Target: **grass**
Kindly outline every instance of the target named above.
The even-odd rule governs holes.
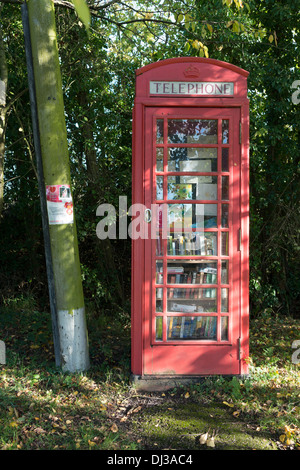
[[[97,450],[180,449],[212,449],[199,443],[199,436],[207,431],[214,436],[215,449],[300,449],[300,383],[299,364],[292,364],[292,343],[300,338],[300,320],[266,314],[250,322],[251,350],[250,377],[242,381],[235,378],[225,379],[221,377],[207,378],[197,385],[182,387],[163,393],[139,393],[130,385],[130,326],[128,316],[122,312],[112,317],[110,312],[98,314],[91,308],[87,309],[88,324],[92,367],[87,373],[65,374],[56,368],[54,364],[50,315],[37,309],[33,300],[28,298],[8,302],[0,311],[0,339],[6,343],[7,357],[6,365],[0,365],[0,449],[7,450],[12,449],[33,450],[38,449]]]

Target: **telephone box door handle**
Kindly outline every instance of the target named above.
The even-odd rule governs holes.
[[[146,209],[145,212],[145,221],[148,223],[150,223],[152,219],[152,214],[150,209]]]

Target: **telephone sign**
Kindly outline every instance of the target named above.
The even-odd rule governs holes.
[[[234,85],[232,82],[228,83],[220,82],[185,82],[167,81],[150,81],[150,94],[155,95],[185,95],[208,96],[234,96]]]

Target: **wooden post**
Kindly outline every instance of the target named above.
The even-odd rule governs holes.
[[[61,361],[62,369],[71,372],[88,369],[89,365],[88,340],[86,326],[85,311],[75,219],[72,215],[73,205],[67,137],[59,60],[56,33],[54,5],[52,0],[29,0],[27,3],[32,55],[39,133],[39,137],[43,168],[44,182],[44,190],[47,195],[47,203],[52,264],[55,290]]]

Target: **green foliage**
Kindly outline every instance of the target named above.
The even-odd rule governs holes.
[[[228,61],[249,71],[250,127],[251,222],[250,266],[251,315],[256,316],[268,309],[285,314],[299,315],[300,296],[299,225],[300,105],[292,104],[292,83],[299,78],[299,2],[290,0],[286,2],[251,0],[247,3],[231,0],[193,1],[156,1],[150,2],[109,2],[104,9],[92,1],[88,1],[91,17],[88,37],[75,12],[60,6],[56,7],[58,42],[63,80],[65,106],[80,252],[86,298],[105,310],[110,304],[113,312],[130,301],[130,240],[112,240],[109,246],[97,242],[95,230],[97,223],[96,210],[99,204],[106,202],[118,207],[118,197],[126,194],[131,205],[131,120],[135,86],[135,69],[150,62],[176,56],[203,56]],[[29,101],[27,91],[10,108],[6,137],[4,210],[1,221],[1,240],[5,248],[0,254],[1,299],[18,295],[23,291],[36,293],[43,303],[47,302],[47,287],[37,185],[35,173]],[[5,3],[1,11],[1,27],[4,34],[4,46],[9,70],[8,102],[28,87],[20,10],[18,6]]]

